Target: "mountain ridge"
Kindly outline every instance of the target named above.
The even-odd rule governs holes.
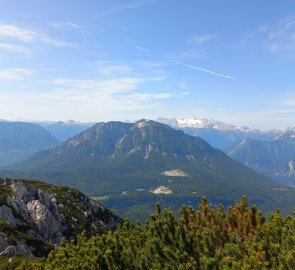
[[[212,119],[202,118],[195,117],[186,119],[178,119],[174,118],[170,119],[159,117],[157,121],[164,123],[176,129],[182,130],[189,135],[198,136],[205,140],[213,146],[218,148],[222,150],[225,150],[233,144],[241,140],[249,137],[254,139],[271,140],[275,136],[277,136],[282,131],[276,130],[262,131],[258,129],[253,129],[248,127],[242,126],[237,126]]]
[[[186,135],[183,131],[173,129],[167,125],[150,120],[141,120],[134,123],[110,122],[97,124],[54,149],[37,153],[25,161],[11,166],[9,171],[2,171],[1,174],[5,176],[20,176],[40,178],[52,183],[57,183],[78,188],[92,196],[107,198],[105,202],[107,206],[125,213],[119,206],[125,206],[130,209],[143,204],[151,206],[158,200],[165,202],[176,210],[182,203],[186,203],[190,200],[197,201],[204,195],[216,202],[232,203],[244,194],[248,196],[251,203],[257,204],[265,210],[269,210],[281,206],[283,212],[291,212],[290,208],[294,200],[293,191],[289,186],[281,188],[270,179],[246,167],[239,162],[232,159],[220,150],[212,147],[200,137]]]
[[[293,131],[289,131],[280,133],[277,137],[270,141],[255,140],[250,138],[245,139],[238,143],[233,145],[228,149],[227,153],[233,158],[239,161],[257,171],[266,175],[270,176],[274,178],[279,177],[284,177],[287,182],[289,180],[286,178],[294,177],[295,149],[295,137]]]
[[[0,166],[6,166],[26,158],[30,156],[30,155],[39,151],[55,147],[59,144],[59,141],[48,132],[44,128],[39,125],[30,123],[18,122],[0,121]]]

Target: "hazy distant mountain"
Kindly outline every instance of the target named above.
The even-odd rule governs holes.
[[[289,209],[290,205],[285,202],[287,198],[295,199],[287,189],[284,194],[285,198],[281,197],[281,191],[276,190],[276,184],[269,179],[255,172],[238,162],[230,158],[220,150],[213,148],[201,138],[187,135],[183,132],[157,122],[146,120],[140,120],[134,124],[118,122],[99,123],[54,149],[37,153],[28,159],[11,167],[14,171],[18,170],[20,175],[33,177],[41,177],[45,180],[61,184],[66,184],[77,187],[93,196],[107,195],[112,197],[105,203],[113,208],[125,206],[124,210],[145,204],[153,207],[153,202],[159,199],[173,207],[178,207],[183,203],[199,200],[202,195],[207,195],[210,199],[223,202],[227,204],[239,199],[242,194],[248,195],[251,201],[265,209],[269,209],[281,205],[283,209]],[[125,200],[130,195],[130,199]]]
[[[78,122],[71,120],[67,121],[63,121],[53,122],[46,121],[38,123],[42,126],[47,130],[55,137],[60,141],[63,142],[73,137],[83,131],[94,125],[94,123],[84,123]]]
[[[240,142],[233,145],[228,149],[227,153],[233,158],[256,170],[257,171],[266,175],[272,176],[278,179],[283,177],[288,178],[294,178],[295,176],[294,167],[295,169],[295,130],[290,130],[280,134],[274,139],[270,141],[262,141],[251,139],[245,139]],[[285,182],[288,182],[288,179],[285,179]]]
[[[224,149],[237,142],[248,137],[258,139],[264,140],[268,140],[274,137],[279,131],[273,131],[263,132],[257,129],[251,129],[248,127],[242,127],[233,125],[210,119],[202,118],[180,119],[176,119],[158,118],[157,121],[168,125],[174,128],[182,130],[186,133],[193,136],[198,136],[205,140],[210,144],[215,147],[222,149]]]
[[[28,157],[32,154],[42,150],[50,149],[58,145],[59,141],[55,138],[47,131],[42,127],[36,124],[27,123],[23,122],[16,122],[0,121],[0,166],[6,166],[13,163],[21,160]]]

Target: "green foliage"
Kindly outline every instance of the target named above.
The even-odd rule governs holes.
[[[191,207],[183,206],[180,211],[180,218],[176,217],[171,210],[161,210],[159,203],[155,212],[144,228],[138,223],[132,224],[127,220],[115,231],[110,231],[105,234],[87,239],[86,234],[79,235],[77,243],[72,242],[68,244],[63,242],[62,247],[54,249],[48,256],[34,263],[34,269],[118,269],[147,269],[271,269],[295,269],[295,215],[283,217],[278,210],[273,213],[265,220],[261,212],[255,206],[249,207],[244,197],[233,207],[229,206],[225,211],[221,204],[215,209],[209,205],[204,196],[197,210]]]
[[[6,186],[3,185],[3,181],[0,177],[0,205],[6,204],[7,199],[11,194],[12,193],[10,187]]]
[[[0,255],[0,270],[31,270],[35,269],[35,267],[33,263],[33,260],[25,259],[27,258],[17,257],[10,257],[12,258],[2,257]]]

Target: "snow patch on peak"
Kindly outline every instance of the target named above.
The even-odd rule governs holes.
[[[167,124],[173,127],[184,128],[209,128],[227,131],[231,130],[235,131],[239,131],[248,132],[252,130],[248,127],[242,127],[224,123],[220,121],[213,120],[213,119],[202,118],[193,117],[193,118],[184,119],[184,118],[180,119],[176,119],[174,118],[170,119],[162,118],[158,118],[157,121],[162,123]]]
[[[151,120],[147,120],[143,119],[144,120],[141,120],[135,123],[135,126],[138,128],[142,128],[148,125],[150,121]]]
[[[177,120],[177,123],[179,127],[204,127],[205,124],[203,120],[202,119],[192,118],[190,119],[181,119]]]
[[[246,143],[246,140],[242,140],[239,144],[240,145],[242,145]]]

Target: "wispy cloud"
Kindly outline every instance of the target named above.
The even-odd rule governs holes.
[[[163,0],[140,0],[138,1],[132,1],[128,3],[126,0],[123,5],[119,5],[112,8],[103,12],[102,15],[109,15],[113,14],[127,10],[138,8],[145,6],[146,6],[150,5],[155,4],[162,1]],[[123,4],[123,1],[122,2]]]
[[[180,96],[187,96],[191,93],[188,91],[184,91],[180,93]]]
[[[0,50],[2,50],[19,54],[23,55],[28,56],[32,54],[32,51],[28,48],[24,46],[17,45],[8,43],[0,43]]]
[[[180,65],[193,69],[210,74],[216,76],[228,79],[235,81],[237,81],[234,77],[215,72],[210,70],[198,67],[184,63],[177,61],[173,59],[170,59],[170,61],[179,65]]]
[[[110,117],[115,117],[114,114],[122,116],[125,114],[130,116],[130,111],[135,110],[141,110],[150,111],[146,109],[155,106],[155,101],[166,100],[174,95],[168,91],[161,91],[157,88],[150,92],[142,90],[152,83],[161,79],[158,75],[153,74],[150,70],[142,69],[138,69],[138,64],[131,65],[113,61],[99,61],[92,65],[94,72],[91,73],[92,78],[86,79],[62,78],[57,78],[50,81],[51,90],[45,93],[38,94],[38,100],[42,100],[42,103],[46,103],[48,107],[66,108],[74,114],[77,110],[88,117],[90,115],[107,115]]]
[[[11,68],[7,69],[0,69],[0,79],[17,80],[23,79],[29,76],[31,76],[37,73],[35,70],[20,68]]]
[[[75,47],[78,45],[71,43],[55,39],[50,37],[45,34],[27,29],[19,27],[14,25],[0,24],[0,37],[5,38],[17,40],[26,43],[42,42],[48,44],[59,47]]]
[[[53,22],[49,24],[54,28],[59,28],[63,29],[68,28],[78,29],[82,29],[82,26],[79,25],[75,23],[71,22]]]
[[[242,40],[242,44],[252,44],[265,46],[268,50],[275,53],[286,52],[295,52],[295,17],[288,17],[274,24],[266,24],[259,27],[256,31],[245,34]]]
[[[283,98],[280,103],[282,106],[289,107],[287,108],[294,107],[295,109],[295,89],[294,91],[290,91],[284,94]]]
[[[213,34],[207,34],[205,35],[196,35],[189,37],[188,41],[187,42],[188,45],[198,45],[206,43],[211,40],[215,38],[217,36]]]
[[[19,40],[25,42],[33,42],[39,35],[38,33],[30,30],[18,27],[14,25],[1,24],[0,27],[0,36],[10,38]]]
[[[94,92],[104,94],[115,94],[127,92],[131,91],[136,89],[139,83],[143,82],[143,79],[139,77],[121,77],[123,78],[108,79],[102,78],[104,79],[91,79],[87,80],[75,79],[67,79],[61,78],[52,80],[51,83],[56,85],[60,87],[64,87],[68,89],[74,89],[79,92],[86,94],[84,91],[87,90],[87,95],[90,92]]]
[[[162,93],[135,93],[128,95],[128,98],[130,98],[134,100],[141,101],[148,101],[156,99],[167,99],[173,97],[173,95],[172,93],[164,92]]]
[[[134,44],[130,43],[128,43],[128,45],[136,49],[146,53],[148,53],[150,52],[146,49]]]
[[[206,56],[206,52],[204,44],[208,45],[211,41],[216,39],[217,36],[214,34],[207,34],[203,35],[195,35],[191,36],[187,39],[186,44],[187,45],[185,50],[170,56],[171,58],[181,60],[179,61],[184,61],[188,59],[204,58]]]
[[[75,43],[68,42],[59,40],[52,38],[46,37],[48,36],[44,36],[43,35],[42,40],[44,43],[58,47],[70,47],[75,48],[79,47],[79,45]]]
[[[162,61],[150,61],[147,60],[143,61],[136,61],[135,64],[136,62],[136,67],[139,67],[140,69],[147,70],[151,70],[162,69],[166,64],[166,62]]]
[[[132,68],[129,64],[114,62],[116,61],[98,61],[94,63],[94,67],[99,74],[105,76],[116,76],[124,74],[129,74],[127,73],[131,72]]]

